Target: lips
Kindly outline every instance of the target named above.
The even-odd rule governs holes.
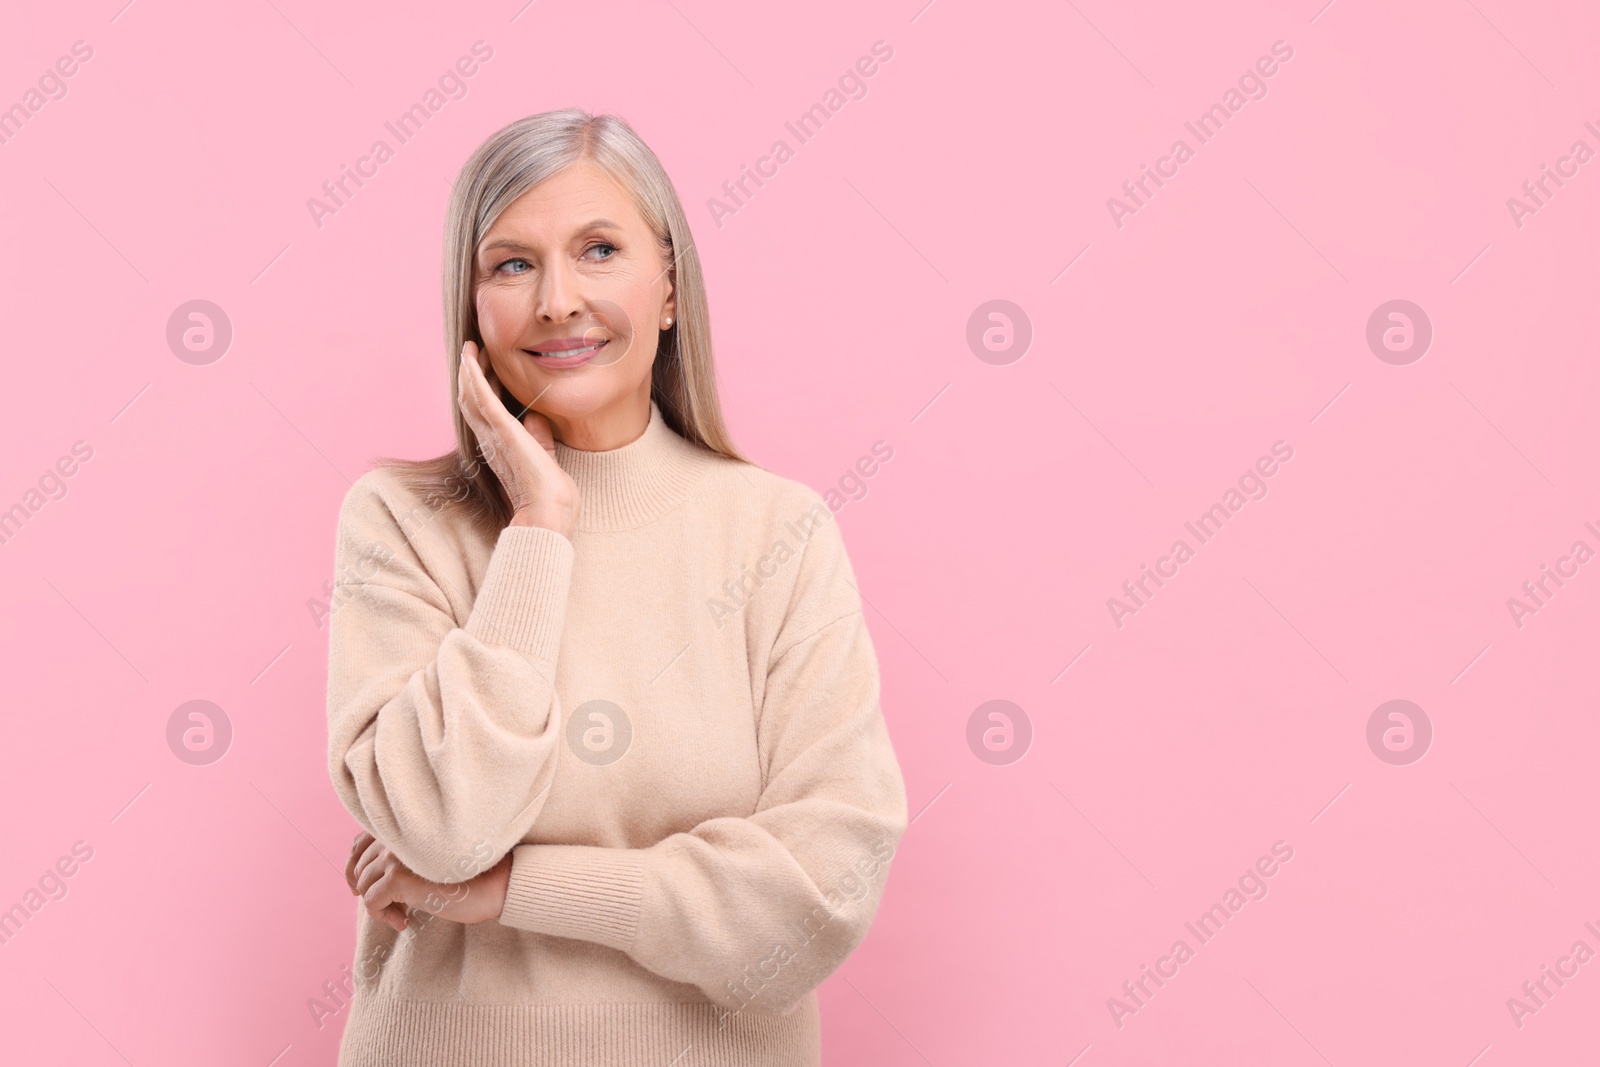
[[[586,336],[555,339],[540,344],[528,350],[536,354],[559,354],[569,351],[593,347],[605,341],[592,341]]]
[[[553,343],[531,350],[535,355],[546,357],[575,358],[597,350],[609,342],[603,341],[590,343],[580,342],[573,344],[563,342]]]
[[[576,367],[588,362],[609,344],[609,339],[596,342],[589,342],[580,338],[545,342],[537,348],[524,350],[542,365],[553,367]]]

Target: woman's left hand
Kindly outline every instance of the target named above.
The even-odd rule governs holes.
[[[407,907],[458,923],[471,924],[498,919],[504,907],[511,864],[510,853],[493,867],[466,882],[451,884],[433,883],[418,876],[369,833],[364,831],[354,839],[345,874],[352,893],[362,897],[370,915],[402,932],[408,925]]]

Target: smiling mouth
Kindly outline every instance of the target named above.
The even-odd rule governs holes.
[[[562,361],[583,358],[595,353],[608,344],[610,340],[606,340],[580,348],[545,352],[534,350],[527,350],[532,355],[540,359],[556,361]]]

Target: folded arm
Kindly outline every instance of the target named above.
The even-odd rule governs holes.
[[[534,825],[553,780],[559,721],[554,676],[573,564],[573,545],[564,535],[539,527],[510,526],[502,530],[466,623],[457,627],[446,597],[411,543],[416,508],[399,516],[368,475],[357,481],[341,507],[336,552],[336,595],[329,621],[328,764],[335,790],[356,820],[414,872],[435,883],[463,882],[495,864]]]
[[[852,582],[830,588],[780,636],[767,678],[757,729],[766,785],[753,815],[712,819],[641,849],[545,844],[516,846],[501,923],[551,935],[592,941],[618,949],[655,974],[694,986],[727,1010],[785,1014],[842,963],[865,936],[885,888],[890,860],[908,822],[904,785],[880,707],[877,661]],[[848,581],[848,566],[836,544],[832,563],[810,577],[815,582]],[[836,609],[841,602],[856,605],[848,613],[816,626],[815,604]]]

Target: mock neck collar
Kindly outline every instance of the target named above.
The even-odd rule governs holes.
[[[709,468],[713,453],[683,438],[665,422],[655,400],[651,398],[648,423],[640,437],[615,449],[598,451],[581,450],[555,441],[555,456],[558,464],[574,481],[582,503],[575,530],[608,531],[629,529],[651,522],[687,497]]]

